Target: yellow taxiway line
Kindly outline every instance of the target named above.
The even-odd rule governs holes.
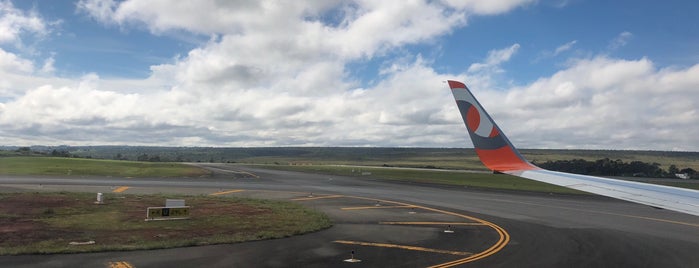
[[[401,245],[380,243],[365,242],[351,241],[342,240],[338,240],[333,242],[336,243],[354,245],[369,246],[391,248],[396,248],[416,251],[420,251],[436,253],[456,255],[466,256],[468,255],[472,255],[474,254],[469,252],[453,251],[447,250],[433,249],[421,247]]]
[[[379,224],[392,225],[443,225],[462,226],[483,226],[487,224],[476,222],[379,222]]]
[[[336,198],[345,197],[342,195],[325,195],[323,196],[309,197],[292,199],[290,200],[294,201],[304,201],[321,199]]]
[[[373,209],[380,209],[399,208],[414,208],[416,207],[411,205],[407,205],[387,206],[381,205],[379,206],[371,206],[353,207],[349,207],[341,208],[341,210],[354,210]]]
[[[236,190],[222,191],[214,193],[208,194],[212,196],[213,196],[229,194],[230,193],[235,193],[244,191],[245,190],[237,189]]]
[[[510,236],[503,228],[493,223],[477,218],[454,212],[438,209],[416,205],[411,205],[406,203],[363,197],[353,197],[353,198],[376,201],[384,203],[393,204],[400,206],[407,206],[444,214],[455,216],[461,218],[467,219],[474,222],[478,222],[493,229],[499,234],[499,240],[490,247],[482,252],[476,253],[468,257],[437,265],[431,266],[433,268],[451,267],[482,259],[492,255],[503,249],[510,241]]]
[[[123,186],[119,187],[112,191],[115,193],[120,193],[125,191],[131,187],[126,186]]]
[[[134,266],[127,262],[123,261],[119,261],[117,262],[109,262],[109,268],[134,268]]]

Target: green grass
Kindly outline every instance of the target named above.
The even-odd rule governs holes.
[[[262,165],[257,167],[315,173],[320,174],[364,177],[409,182],[440,184],[493,189],[527,191],[553,193],[576,194],[586,194],[586,193],[571,189],[535,181],[520,178],[504,174],[478,173],[458,171],[438,170],[424,170],[393,168],[367,167],[329,166],[293,166],[271,165]]]
[[[476,155],[468,156],[461,156],[432,154],[433,155],[421,155],[417,156],[407,155],[399,155],[392,157],[379,156],[377,157],[369,156],[351,159],[345,159],[333,157],[320,158],[310,157],[272,157],[268,156],[264,157],[255,157],[239,159],[239,163],[262,164],[277,164],[281,165],[298,164],[327,165],[350,165],[373,166],[383,166],[385,165],[397,167],[424,168],[434,168],[454,170],[462,169],[473,170],[488,170],[482,164]]]
[[[94,205],[94,194],[60,192],[62,193],[0,193],[0,233],[3,239],[0,240],[0,255],[63,253],[150,249],[241,242],[246,241],[279,238],[311,232],[327,228],[332,225],[328,217],[323,214],[292,202],[241,198],[202,196],[128,195],[106,194],[104,205]],[[150,206],[161,206],[166,198],[174,198],[185,199],[190,208],[191,219],[186,220],[162,221],[144,221],[146,208]],[[95,241],[93,245],[72,246],[68,243],[72,242]]]
[[[106,160],[71,158],[47,157],[0,157],[0,174],[13,175],[85,175],[108,176],[131,177],[188,177],[199,176],[209,174],[209,172],[199,168],[179,163],[161,163],[126,161]]]

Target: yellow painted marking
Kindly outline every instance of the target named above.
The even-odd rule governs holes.
[[[463,222],[379,222],[379,224],[394,225],[451,225],[456,226],[460,225],[475,226],[482,226],[486,224],[482,223],[472,222],[467,223]]]
[[[498,233],[499,237],[498,241],[490,247],[482,252],[477,253],[465,258],[437,265],[430,267],[450,267],[482,259],[492,255],[498,252],[508,244],[510,240],[510,236],[502,227],[487,221],[473,217],[453,212],[438,209],[415,205],[412,205],[413,207],[458,217],[468,219],[472,221],[479,222],[493,229]],[[412,206],[406,203],[361,197],[352,197],[359,199],[370,200],[399,205]]]
[[[326,195],[326,196],[308,197],[303,198],[299,198],[291,199],[293,201],[301,201],[314,200],[321,199],[336,198],[345,197],[342,195]]]
[[[118,261],[120,262],[109,262],[109,268],[133,268],[136,267],[127,262],[123,261]]]
[[[653,221],[669,223],[689,226],[694,227],[699,227],[699,224],[686,222],[669,220],[665,219],[656,218],[641,216],[626,214],[614,213],[610,212],[598,211],[594,211],[590,210],[573,208],[557,206],[545,205],[539,205],[542,206],[551,207],[564,209],[576,211],[581,211],[585,212],[616,216],[632,218],[648,220]]]
[[[648,220],[675,224],[684,225],[695,227],[699,227],[699,224],[685,222],[669,220],[656,218],[640,216],[624,214],[620,214],[605,212],[599,212],[603,214],[604,214],[621,216]]]
[[[398,208],[413,208],[416,206],[408,205],[404,205],[390,206],[386,206],[383,205],[379,206],[372,206],[354,207],[350,207],[340,208],[343,210],[353,210],[372,209],[379,209]]]
[[[338,240],[333,242],[337,243],[353,245],[369,246],[391,248],[396,248],[416,251],[420,251],[437,253],[446,254],[466,256],[468,255],[472,255],[474,254],[469,252],[453,251],[447,250],[433,249],[421,247],[401,245],[380,243],[362,242],[354,241]]]
[[[125,191],[131,187],[126,186],[122,186],[120,187],[116,188],[118,189],[113,190],[114,193],[120,193]]]
[[[469,255],[468,257],[441,264],[435,265],[430,267],[451,267],[471,262],[485,258],[495,254],[504,248],[510,242],[510,236],[503,228],[493,223],[474,217],[449,211],[432,208],[393,201],[384,200],[364,197],[339,195],[328,195],[315,197],[291,199],[297,201],[312,200],[319,199],[344,197],[365,200],[370,200],[376,202],[380,202],[384,204],[392,204],[395,206],[363,207],[366,208],[394,208],[399,207],[412,208],[416,208],[439,213],[454,216],[472,221],[474,223],[459,223],[462,225],[483,225],[491,228],[498,233],[499,237],[498,241],[482,252],[476,253],[463,252],[455,255]],[[418,250],[422,249],[431,250],[437,250],[417,247],[396,245],[387,244],[369,243],[376,246],[380,245],[386,247],[399,247],[407,249],[409,247],[413,250]],[[231,190],[233,191],[219,192],[210,195],[216,195],[244,191],[242,190]],[[253,190],[264,192],[288,192],[286,191]],[[366,243],[360,242],[344,241],[351,243]],[[133,268],[133,266],[117,266],[118,267],[128,267]],[[446,251],[441,253],[453,254]],[[456,225],[458,223],[445,223]],[[292,193],[303,194],[299,192]],[[123,262],[126,265],[130,264]],[[411,224],[411,222],[404,222]]]
[[[551,205],[536,203],[516,201],[512,201],[499,199],[483,198],[479,198],[480,200],[484,200],[500,202],[509,203],[525,204],[528,205],[545,207],[561,209],[591,213],[624,217],[640,219],[659,222],[683,225],[694,227],[699,227],[699,223],[686,222],[669,220],[665,219],[648,217],[642,216],[609,212],[593,210],[582,209],[570,207],[555,205]]]
[[[214,193],[212,193],[209,195],[215,196],[219,195],[223,195],[231,193],[241,192],[245,190],[238,189],[236,190],[222,191]]]

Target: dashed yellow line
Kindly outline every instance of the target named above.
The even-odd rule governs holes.
[[[108,265],[109,268],[133,268],[136,266],[134,266],[129,263],[125,261],[120,261],[118,262],[109,262]]]
[[[291,199],[293,201],[301,201],[314,200],[321,199],[336,198],[345,197],[342,195],[327,195],[325,196],[310,197]]]
[[[443,225],[462,226],[483,226],[487,224],[476,222],[379,222],[379,224],[394,225]]]
[[[380,205],[382,206],[370,206],[354,207],[350,207],[340,208],[343,210],[354,210],[373,209],[380,209],[399,208],[413,208],[416,206],[408,205],[404,205],[390,206],[386,206]]]
[[[236,190],[222,191],[214,193],[209,194],[212,196],[223,195],[231,193],[235,193],[244,191],[245,190],[237,189]]]
[[[333,242],[336,243],[354,245],[369,246],[391,248],[396,248],[416,251],[420,251],[438,253],[444,254],[459,255],[463,256],[468,255],[472,255],[474,254],[469,252],[453,251],[447,250],[433,249],[421,247],[401,245],[380,243],[362,242],[354,241],[338,240]]]
[[[119,187],[112,191],[115,193],[120,193],[125,191],[131,187],[126,186],[123,186]]]

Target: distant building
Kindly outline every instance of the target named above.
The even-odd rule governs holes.
[[[677,173],[674,175],[678,178],[688,180],[686,179],[690,179],[690,175],[687,173]]]

